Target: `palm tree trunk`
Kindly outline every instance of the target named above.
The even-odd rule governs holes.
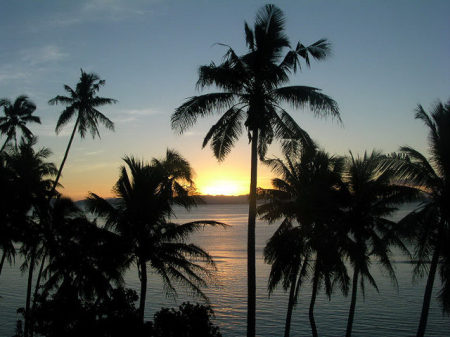
[[[69,142],[67,147],[62,161],[55,180],[49,197],[50,198],[52,197],[55,191],[59,181],[64,165],[66,161],[67,157],[77,129],[79,122],[79,118],[77,118],[76,122],[73,129]]]
[[[285,330],[284,337],[289,337],[290,333],[291,320],[292,316],[293,309],[295,301],[295,293],[296,287],[297,273],[295,273],[292,278],[291,282],[291,286],[289,296],[287,313],[286,315]]]
[[[0,150],[0,152],[4,152],[3,151],[7,144],[9,140],[9,138],[7,138]]]
[[[354,271],[352,286],[352,291],[351,302],[348,319],[347,326],[346,337],[350,337],[352,333],[352,328],[353,322],[356,303],[357,293],[358,281],[359,269],[355,266]]]
[[[2,271],[2,270],[4,263],[4,262],[6,258],[6,250],[4,250],[2,256],[0,263],[0,276]]]
[[[33,251],[31,258],[29,268],[26,299],[25,314],[24,333],[24,337],[28,337],[29,335],[29,330],[32,323],[32,319],[30,309],[31,296],[32,282],[33,273],[36,254]]]
[[[423,303],[419,326],[416,337],[423,337],[425,333],[426,328],[429,309],[431,298],[433,285],[437,268],[440,252],[440,244],[439,242],[434,252],[431,263],[426,286]]]
[[[146,264],[144,260],[139,259],[139,275],[141,283],[140,298],[140,302],[138,311],[139,315],[139,319],[143,324],[144,322],[144,315],[145,305],[147,286],[147,269]]]
[[[314,307],[317,294],[318,284],[318,273],[317,258],[316,256],[316,261],[314,275],[312,292],[310,305],[309,308],[309,318],[312,331],[312,336],[314,337],[318,337],[318,335],[314,317]]]
[[[247,263],[248,283],[247,333],[247,337],[255,337],[256,329],[255,331],[256,315],[256,279],[255,256],[255,233],[256,211],[256,199],[257,177],[257,155],[258,133],[258,129],[253,130],[251,142],[251,172],[250,195],[249,207],[248,228],[248,242],[247,251],[248,259]]]
[[[36,299],[40,286],[40,282],[42,275],[46,257],[46,252],[44,252],[41,263],[39,271],[37,276],[35,288],[33,296],[33,300],[32,309],[36,308],[35,307]]]

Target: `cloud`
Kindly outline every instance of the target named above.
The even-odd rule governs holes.
[[[108,168],[115,167],[117,166],[115,162],[114,163],[110,162],[100,162],[92,163],[92,162],[85,164],[75,163],[73,160],[71,163],[67,165],[71,172],[78,173],[82,172],[83,173],[89,171],[93,171],[102,170]]]
[[[87,152],[84,154],[87,156],[94,156],[98,155],[102,153],[104,153],[104,151],[100,150],[99,151],[95,151]]]
[[[147,16],[153,13],[153,10],[149,9],[150,6],[161,1],[159,0],[142,0],[138,1],[120,0],[90,0],[82,2],[80,0],[81,5],[73,9],[70,18],[65,15],[61,15],[56,18],[52,18],[49,23],[53,26],[65,27],[80,24],[86,22],[97,22],[100,20],[123,21],[124,20]]]
[[[27,73],[11,66],[12,65],[5,65],[0,67],[0,82],[14,80],[23,80],[28,78],[28,77]]]
[[[126,123],[133,122],[140,119],[140,117],[159,115],[163,113],[161,112],[153,109],[147,108],[143,108],[141,109],[129,109],[121,110],[113,112],[114,117],[112,118],[114,122],[119,123]]]
[[[199,132],[191,131],[187,131],[183,133],[183,136],[187,136],[189,137],[203,135]]]
[[[125,19],[131,16],[139,16],[151,13],[151,11],[142,8],[136,7],[136,2],[127,1],[121,0],[93,0],[84,4],[82,8],[83,12],[93,12],[102,14],[114,20],[118,20]]]
[[[129,115],[146,116],[150,115],[154,115],[161,114],[161,112],[152,109],[146,108],[144,109],[131,109],[123,110],[122,113]]]
[[[58,61],[66,57],[68,54],[62,52],[60,48],[54,45],[47,45],[41,47],[28,49],[21,51],[22,60],[33,66],[47,63],[52,62]]]

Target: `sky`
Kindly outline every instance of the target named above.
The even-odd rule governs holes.
[[[118,99],[118,104],[101,107],[101,111],[115,123],[115,133],[100,127],[101,139],[75,137],[61,180],[63,187],[62,193],[75,199],[83,199],[90,191],[109,198],[126,154],[148,161],[163,156],[167,148],[176,150],[190,162],[196,174],[196,184],[200,193],[219,194],[246,194],[249,188],[250,164],[250,148],[245,134],[225,160],[219,163],[214,157],[210,148],[201,149],[202,140],[209,128],[218,119],[217,115],[201,120],[181,136],[170,128],[170,115],[189,97],[200,94],[195,87],[199,66],[221,61],[226,49],[216,43],[231,45],[239,54],[245,53],[244,22],[253,25],[257,10],[268,2],[252,0],[164,0],[14,1],[0,0],[0,96],[13,100],[23,93],[38,105],[35,114],[41,117],[42,125],[28,125],[39,138],[39,146],[49,147],[54,152],[50,160],[59,165],[74,124],[69,124],[56,136],[55,125],[63,106],[48,106],[48,100],[64,93],[63,84],[75,87],[81,70],[96,73],[107,82],[98,95]],[[325,37],[332,43],[332,55],[324,61],[312,63],[291,77],[290,85],[306,85],[318,88],[338,102],[342,121],[314,118],[308,109],[295,110],[285,106],[294,118],[322,148],[332,154],[346,155],[350,149],[355,155],[375,149],[390,153],[407,144],[427,154],[427,132],[423,124],[414,118],[414,109],[421,103],[427,111],[439,100],[450,100],[450,0],[324,1],[273,1],[285,13],[287,34],[293,46],[299,41],[306,45]],[[260,187],[269,187],[273,174],[260,163],[258,181]],[[268,157],[281,156],[278,142],[269,147]]]

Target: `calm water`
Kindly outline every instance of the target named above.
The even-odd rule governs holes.
[[[216,315],[216,322],[220,327],[224,336],[245,336],[246,316],[246,242],[247,205],[202,205],[189,214],[179,209],[177,221],[181,223],[194,220],[205,219],[221,221],[232,226],[226,229],[208,228],[193,235],[193,241],[209,251],[215,258],[218,270],[216,284],[206,290]],[[389,279],[374,263],[373,272],[380,289],[380,295],[367,285],[365,301],[360,295],[357,303],[353,335],[377,337],[394,336],[413,336],[416,332],[425,284],[425,279],[411,283],[411,266],[402,255],[396,254],[395,263],[399,286],[396,290]],[[257,336],[282,336],[287,304],[287,294],[278,290],[269,299],[266,291],[269,268],[262,259],[262,251],[267,240],[276,229],[276,225],[270,226],[263,222],[258,222],[256,236],[257,260]],[[0,279],[0,337],[10,336],[14,333],[17,307],[24,305],[25,297],[26,281],[17,267],[5,267]],[[343,336],[345,332],[349,300],[336,292],[330,302],[323,294],[319,295],[315,308],[316,320],[320,336]],[[152,319],[153,313],[163,307],[172,307],[188,300],[192,302],[200,300],[180,291],[177,300],[164,296],[162,285],[157,275],[151,274],[149,278],[149,287],[146,306],[146,319]],[[311,336],[308,318],[308,309],[311,290],[309,283],[300,292],[299,302],[293,315],[292,336]],[[426,335],[440,337],[450,336],[450,317],[442,315],[440,308],[433,297]],[[131,269],[126,276],[127,286],[136,289],[140,289],[136,269]],[[435,290],[440,285],[436,279]]]

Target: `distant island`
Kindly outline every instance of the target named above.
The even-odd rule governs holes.
[[[205,204],[248,204],[249,196],[247,195],[232,196],[224,195],[198,195],[201,197]],[[77,205],[83,208],[85,207],[85,200],[80,200],[76,202]],[[114,204],[114,200],[117,198],[107,198],[108,201]]]
[[[248,204],[249,199],[248,195],[231,196],[225,195],[201,195],[200,197],[203,199],[206,204]]]

